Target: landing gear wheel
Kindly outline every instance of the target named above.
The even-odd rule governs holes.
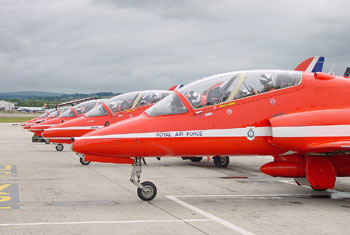
[[[50,140],[48,139],[46,139],[44,140],[45,144],[50,144]]]
[[[221,168],[226,168],[229,164],[230,160],[228,156],[220,157],[222,156],[215,156],[214,158],[213,156],[214,164],[215,166]]]
[[[202,157],[192,157],[189,159],[193,162],[200,162],[202,159]]]
[[[55,148],[56,148],[57,151],[62,151],[64,148],[65,147],[61,144],[57,144]]]
[[[326,191],[328,189],[317,189],[312,186],[311,187],[314,191],[323,192],[321,191]]]
[[[150,201],[154,199],[157,194],[157,189],[155,185],[151,182],[149,181],[146,181],[141,183],[141,184],[144,188],[143,189],[139,188],[137,190],[138,195],[141,200],[146,201]]]
[[[92,162],[90,161],[85,161],[83,157],[80,157],[80,163],[83,165],[88,165]]]

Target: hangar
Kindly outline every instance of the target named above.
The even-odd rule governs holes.
[[[0,101],[0,111],[13,111],[15,106],[15,104],[13,103],[1,100]]]

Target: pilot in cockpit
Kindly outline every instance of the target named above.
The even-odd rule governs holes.
[[[153,98],[152,96],[153,100],[152,102],[154,103],[157,102],[161,100],[161,94],[159,92],[155,92],[154,94],[153,92]]]
[[[188,99],[194,108],[198,108],[202,106],[201,99],[202,101],[202,97],[201,96],[198,92],[192,91],[187,95]]]
[[[259,92],[262,93],[274,90],[275,88],[273,84],[273,78],[272,74],[261,74],[260,81],[260,83],[265,87]]]

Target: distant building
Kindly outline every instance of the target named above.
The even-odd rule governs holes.
[[[13,111],[15,108],[15,104],[13,104],[13,103],[1,100],[0,101],[0,111]]]

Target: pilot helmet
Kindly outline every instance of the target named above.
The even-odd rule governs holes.
[[[117,107],[117,103],[115,102],[111,102],[111,104],[110,104],[112,109],[116,109]]]
[[[156,101],[160,100],[160,93],[159,92],[155,92],[153,95],[153,100]]]
[[[272,86],[273,81],[272,78],[273,78],[271,74],[261,74],[260,81],[261,84],[265,86]]]
[[[201,95],[197,92],[194,91],[190,92],[189,100],[190,100],[192,104],[196,107],[200,106],[201,99]]]

